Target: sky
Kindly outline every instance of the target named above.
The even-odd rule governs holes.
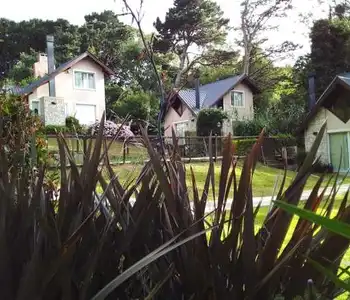
[[[122,0],[29,0],[0,0],[1,7],[0,12],[0,17],[4,17],[16,21],[27,20],[32,18],[51,19],[64,18],[74,24],[81,25],[84,21],[84,15],[94,12],[100,12],[104,10],[112,10],[119,13],[123,11]],[[275,21],[278,25],[278,29],[268,34],[269,44],[278,44],[288,39],[300,44],[302,48],[296,51],[293,58],[283,62],[288,64],[292,63],[299,56],[309,52],[309,26],[300,21],[300,14],[309,15],[308,21],[311,26],[313,20],[327,15],[328,4],[324,3],[320,5],[318,0],[293,0],[294,10],[288,14],[288,18],[280,19]],[[163,19],[168,9],[172,4],[174,0],[144,0],[142,26],[145,32],[149,32],[153,31],[153,22],[158,17]],[[225,16],[230,19],[231,26],[239,26],[240,0],[216,0],[224,12]],[[237,34],[231,31],[227,39],[229,44],[234,45]],[[137,8],[140,0],[128,0],[133,8]],[[131,24],[131,20],[125,16],[123,21],[127,23]]]

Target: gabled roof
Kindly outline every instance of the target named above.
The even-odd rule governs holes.
[[[42,85],[47,83],[55,77],[61,73],[67,70],[83,59],[88,58],[92,59],[94,62],[102,68],[103,72],[109,76],[116,74],[109,68],[100,61],[99,62],[98,58],[91,53],[87,51],[65,63],[60,65],[59,67],[55,69],[55,71],[42,77],[39,79],[26,86],[20,90],[13,91],[14,93],[22,95],[27,95],[31,94],[34,90]]]
[[[302,133],[307,127],[310,121],[314,118],[318,111],[323,105],[325,101],[332,91],[334,91],[339,85],[349,90],[350,92],[350,73],[343,73],[345,74],[338,75],[335,77],[329,85],[316,102],[315,104],[306,117],[299,128],[298,127],[297,133]]]
[[[225,94],[231,90],[240,83],[244,83],[248,85],[252,89],[253,93],[259,93],[258,87],[250,80],[248,76],[244,75],[237,75],[228,78],[207,84],[203,85],[199,87],[200,95],[200,109],[210,107],[216,104]],[[196,113],[199,111],[196,107],[196,94],[194,89],[188,89],[186,90],[179,90],[178,94],[181,100],[186,103],[186,105]]]

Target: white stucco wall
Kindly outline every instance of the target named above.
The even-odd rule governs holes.
[[[325,108],[321,108],[314,118],[309,124],[304,134],[305,142],[305,149],[307,152],[311,150],[312,145],[315,140],[316,136],[314,133],[319,132],[319,130],[325,121],[327,122],[326,128],[326,132],[322,140],[319,148],[317,154],[320,158],[322,162],[327,164],[331,163],[330,159],[329,146],[329,134],[333,132],[350,132],[350,120],[346,124],[339,119],[331,112]]]
[[[171,107],[170,107],[166,114],[164,121],[164,127],[165,129],[164,134],[167,138],[172,136],[172,129],[175,125],[176,122],[187,121],[187,126],[189,131],[196,131],[196,121],[195,117],[192,112],[188,107],[184,105],[184,110],[182,115],[180,117],[179,114]]]
[[[67,104],[68,114],[74,116],[76,112],[76,104],[83,104],[94,105],[96,109],[96,119],[100,120],[105,110],[105,85],[104,74],[101,68],[88,58],[85,58],[76,64],[70,69],[61,73],[55,77],[55,81],[56,97],[63,98],[65,103]],[[74,71],[80,71],[95,72],[95,90],[88,90],[76,89],[74,86]],[[47,84],[41,86],[29,96],[29,101],[49,95],[49,85]]]
[[[252,120],[254,117],[253,94],[250,88],[246,85],[241,83],[236,86],[233,90],[237,90],[238,91],[243,92],[244,102],[244,107],[240,108],[233,108],[231,100],[231,92],[227,93],[223,98],[223,104],[224,110],[229,114],[229,120],[225,121],[223,128],[223,134],[226,135],[229,133],[233,133],[232,130],[232,121],[240,121],[245,119],[248,120]]]
[[[326,120],[327,120],[328,110],[324,108],[321,108],[316,115],[310,122],[304,134],[305,142],[305,148],[306,152],[309,152],[316,138],[316,133],[318,133],[320,129]],[[328,122],[327,125],[326,132],[318,149],[317,153],[317,157],[320,157],[321,162],[326,164],[330,163],[329,158],[328,136],[327,132],[328,126]]]

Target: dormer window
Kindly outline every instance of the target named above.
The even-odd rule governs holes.
[[[74,84],[75,88],[79,89],[94,90],[95,90],[96,87],[95,82],[95,73],[90,72],[78,71],[74,71]]]
[[[231,105],[234,107],[239,108],[243,108],[245,105],[244,93],[241,91],[234,90],[232,91],[231,92]]]

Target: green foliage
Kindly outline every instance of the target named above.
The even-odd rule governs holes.
[[[225,113],[222,109],[210,108],[206,108],[208,109],[203,109],[198,113],[197,120],[197,135],[200,136],[209,136],[210,134],[215,135],[221,135],[221,131],[223,124],[224,121],[228,118],[227,113]]]
[[[15,64],[9,72],[8,75],[9,78],[15,82],[13,83],[19,83],[24,86],[27,82],[29,85],[30,81],[34,81],[33,65],[37,60],[37,53],[32,49],[31,48],[29,53],[23,53],[25,52],[20,53],[19,61]],[[26,82],[22,81],[26,80]]]
[[[66,125],[62,126],[58,125],[46,125],[43,130],[43,133],[53,135],[57,133],[60,133],[79,134],[83,132],[83,127],[80,125],[79,120],[72,116],[70,116],[66,118]]]
[[[286,97],[278,102],[269,104],[267,107],[256,109],[255,112],[254,119],[250,120],[236,121],[233,125],[233,131],[235,136],[258,136],[264,127],[267,135],[290,134],[294,134],[298,128],[305,115],[305,110],[304,106],[293,102],[293,99]]]
[[[15,22],[5,19],[0,19],[0,33],[6,35],[6,43],[0,43],[0,69],[4,72],[0,76],[4,76],[16,83],[27,78],[31,78],[33,64],[36,60],[35,53],[46,51],[46,34],[53,34],[55,39],[55,54],[56,66],[64,63],[84,51],[88,50],[95,54],[98,58],[116,73],[119,84],[130,86],[141,86],[144,90],[155,89],[155,81],[149,61],[143,57],[143,46],[137,32],[133,27],[120,22],[117,15],[111,11],[105,11],[100,13],[93,13],[85,16],[85,23],[81,26],[72,25],[67,20],[59,19],[54,21],[48,20],[33,19],[27,21]],[[161,65],[160,59],[156,56],[156,63]]]
[[[65,121],[65,126],[67,130],[67,132],[72,133],[78,133],[78,134],[83,132],[83,128],[81,124],[80,124],[78,119],[72,116],[68,116]]]
[[[178,68],[175,81],[175,86],[180,87],[181,81],[196,64],[201,62],[209,64],[218,65],[231,57],[236,55],[236,51],[226,51],[223,49],[215,49],[215,46],[223,44],[227,34],[229,19],[223,18],[223,13],[218,4],[211,0],[201,0],[197,1],[185,0],[175,0],[172,7],[168,10],[164,22],[158,17],[154,25],[158,33],[154,42],[154,49],[162,53],[166,53],[171,52],[178,56]],[[189,61],[189,52],[192,47],[198,47],[202,52],[193,60]]]
[[[68,133],[69,131],[67,127],[66,126],[52,125],[46,125],[44,128],[43,133],[46,134],[51,134],[53,135],[57,133]]]
[[[239,73],[239,67],[238,67],[236,59],[231,59],[231,61],[226,61],[224,65],[209,66],[201,67],[199,69],[200,78],[200,82],[202,85],[214,82],[218,80],[226,79],[227,78]]]
[[[21,155],[24,158],[25,166],[28,167],[28,165],[35,164],[40,161],[44,161],[46,158],[46,142],[40,135],[36,135],[36,132],[40,132],[42,129],[42,125],[41,120],[37,117],[32,115],[28,107],[20,97],[9,95],[1,94],[0,95],[0,120],[1,124],[0,135],[1,141],[6,149],[6,154],[11,162],[16,159],[15,156],[19,146],[18,143],[19,138],[23,144],[20,148]]]
[[[249,153],[256,141],[256,139],[254,138],[248,138],[250,139],[245,139],[233,140],[233,145],[235,145],[235,151],[236,155],[241,156],[245,156]]]
[[[350,18],[335,18],[331,20],[327,19],[322,19],[315,22],[311,30],[310,37],[311,41],[310,66],[307,68],[314,71],[316,76],[316,94],[318,98],[330,83],[336,75],[350,71]]]
[[[95,141],[89,141],[82,167],[78,168],[66,141],[60,135],[57,140],[60,154],[60,195],[55,198],[55,187],[50,180],[54,180],[40,168],[37,174],[23,164],[24,150],[28,139],[25,134],[17,134],[12,161],[6,154],[7,143],[0,143],[0,189],[3,218],[0,228],[0,252],[3,263],[0,269],[0,286],[3,299],[57,299],[64,295],[73,299],[141,299],[186,299],[189,295],[193,299],[232,299],[239,294],[241,299],[269,299],[282,294],[288,300],[304,294],[308,287],[308,280],[312,279],[321,295],[330,298],[343,289],[330,284],[338,277],[337,267],[349,245],[349,239],[338,231],[340,222],[350,223],[350,210],[345,197],[333,223],[307,214],[308,221],[299,220],[289,241],[285,238],[293,216],[274,205],[259,230],[255,232],[255,218],[258,213],[253,207],[252,178],[263,138],[259,138],[244,163],[238,180],[232,140],[227,139],[223,148],[220,178],[216,178],[213,160],[210,160],[204,190],[198,191],[195,175],[191,172],[192,190],[187,186],[185,170],[175,148],[175,154],[165,160],[155,151],[144,131],[143,139],[151,161],[145,165],[134,184],[124,184],[114,172],[107,158],[109,144],[105,145],[101,129]],[[324,126],[294,181],[287,189],[282,185],[276,200],[291,205],[298,205],[303,188],[312,171],[317,149],[325,130]],[[320,196],[322,177],[307,200],[300,205],[312,213],[325,202],[324,195]],[[215,199],[216,209],[209,216],[204,209],[211,193]],[[327,269],[328,275],[315,269],[308,258]],[[234,198],[229,213],[224,207],[229,196]],[[326,215],[332,210],[333,194],[324,210]],[[213,146],[210,142],[208,149],[211,158]],[[70,169],[64,166],[68,158]],[[104,127],[104,117],[99,128]],[[314,222],[324,227],[314,226]]]
[[[132,119],[134,124],[140,124],[144,125],[149,122],[154,124],[157,114],[159,110],[159,100],[152,94],[148,92],[138,91],[134,91],[130,90],[125,92],[115,103],[112,107],[112,109],[119,117],[124,118],[128,116]]]
[[[157,45],[158,49],[163,52],[174,51],[179,54],[183,53],[189,46],[194,45],[201,47],[205,47],[210,44],[221,43],[224,41],[229,20],[224,18],[223,17],[223,13],[218,5],[214,2],[209,0],[193,1],[187,0],[183,1],[179,0],[174,0],[174,6],[170,8],[166,15],[165,21],[163,23],[158,17],[155,23],[155,26],[159,34]]]

